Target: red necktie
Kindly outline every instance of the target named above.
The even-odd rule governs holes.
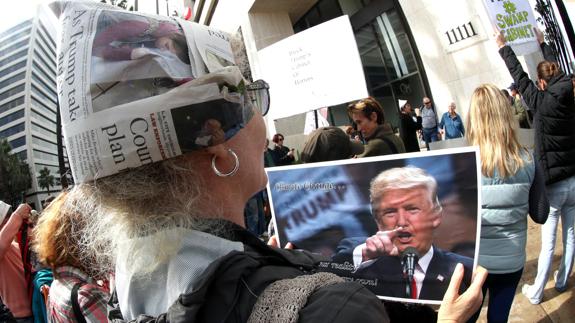
[[[416,278],[412,278],[411,283],[411,298],[413,299],[417,299],[417,285],[415,279]]]

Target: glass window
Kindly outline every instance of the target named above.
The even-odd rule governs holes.
[[[40,55],[40,53],[35,50],[34,52],[37,58],[38,57],[45,65],[45,66],[49,67],[54,74],[55,74],[56,68],[56,63],[48,58],[51,57],[41,45],[37,42],[37,45],[39,45],[35,48],[40,48],[40,49],[44,55]],[[50,62],[46,62],[47,59]]]
[[[32,106],[40,108],[38,110],[38,112],[41,112],[46,113],[47,116],[51,116],[55,117],[56,115],[56,108],[57,108],[55,104],[45,103],[41,101],[34,97],[32,97]]]
[[[11,43],[12,42],[16,39],[20,38],[29,34],[31,30],[31,28],[28,28],[28,29],[21,31],[0,42],[0,48]]]
[[[38,146],[43,148],[49,150],[57,151],[57,145],[54,143],[44,139],[34,136],[32,136],[33,144],[38,145]]]
[[[21,41],[8,47],[4,48],[5,49],[0,50],[0,57],[1,57],[17,49],[20,49],[25,46],[29,43],[29,38],[26,39]]]
[[[31,128],[32,130],[39,133],[49,137],[54,137],[54,140],[56,140],[56,133],[53,131],[39,125],[33,122],[32,121]]]
[[[32,118],[36,120],[41,121],[47,122],[50,124],[56,124],[56,119],[55,117],[51,118],[50,117],[36,111],[35,112],[35,108],[34,107],[31,111]],[[55,131],[55,127],[54,125],[54,129]]]
[[[342,12],[337,2],[333,0],[322,0],[318,5],[319,11],[323,21],[331,20],[332,19],[338,17],[342,15]]]
[[[25,150],[15,154],[16,155],[20,158],[20,160],[24,161],[27,160],[27,151]]]
[[[48,39],[49,39],[51,45],[55,48],[56,46],[56,44],[52,36],[47,30],[43,23],[40,20],[40,24],[39,24],[44,33],[46,34]]]
[[[5,125],[9,123],[24,117],[24,109],[22,109],[20,110],[15,112],[1,118],[0,119],[0,127]]]
[[[308,28],[310,28],[319,24],[323,22],[318,11],[317,6],[315,6],[306,14],[306,18],[305,19],[307,20]]]
[[[34,149],[33,152],[34,158],[41,159],[47,161],[55,162],[58,163],[58,155],[56,154],[45,152],[38,150]]]
[[[33,62],[33,66],[35,69],[35,71],[39,71],[41,76],[45,78],[50,84],[50,87],[54,89],[56,89],[55,75],[50,75],[44,71],[45,70],[38,65],[34,60]]]
[[[376,30],[381,43],[386,45],[384,47],[386,54],[386,59],[391,59],[395,73],[399,77],[412,73],[417,71],[417,66],[407,35],[396,10],[390,10],[376,18]]]
[[[0,34],[0,38],[2,38],[6,36],[9,36],[10,34],[15,32],[32,24],[32,19],[29,19],[1,33]]]
[[[8,137],[12,135],[16,134],[25,130],[25,124],[23,123],[19,123],[21,124],[16,125],[6,129],[7,130],[0,131],[0,138],[4,137]]]
[[[10,141],[9,143],[12,149],[14,149],[22,146],[26,144],[26,137],[24,136]]]
[[[5,76],[26,66],[27,63],[26,60],[24,60],[11,66],[0,71],[0,78],[4,77]]]
[[[33,72],[32,76],[33,80],[39,84],[50,94],[51,94],[50,99],[53,97],[55,98],[57,95],[55,83],[53,87],[49,85],[44,81],[37,76],[35,72]]]
[[[2,93],[0,93],[0,101],[1,101],[12,96],[17,94],[23,92],[25,87],[24,84],[20,84],[22,85],[17,86]]]
[[[39,171],[45,168],[46,168],[50,170],[50,175],[52,175],[56,177],[59,177],[59,167],[57,166],[52,165],[40,164],[36,163],[35,166],[37,176],[39,176]]]
[[[338,0],[338,2],[343,12],[343,14],[350,16],[350,17],[357,12],[362,8],[363,8],[363,5],[361,0]]]
[[[32,87],[32,92],[42,99],[46,100],[55,104],[57,103],[56,98],[56,94],[54,93],[53,97],[51,97],[45,94],[38,88],[33,84]]]
[[[45,36],[42,32],[38,32],[38,34],[43,42],[43,44],[39,47],[44,47],[48,49],[52,55],[47,57],[56,57],[56,53],[54,49],[49,44]]]
[[[17,82],[25,78],[25,72],[22,72],[5,80],[1,82],[0,83],[0,88],[3,88],[9,85],[9,84]]]
[[[23,50],[4,59],[0,61],[0,67],[3,66],[5,66],[11,62],[19,59],[27,55],[28,50],[27,48]]]
[[[0,105],[0,113],[2,113],[20,105],[24,104],[24,97],[20,97],[18,98],[17,98],[4,104]]]

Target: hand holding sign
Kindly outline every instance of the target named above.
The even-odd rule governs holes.
[[[402,227],[396,229],[388,231],[379,231],[374,235],[367,239],[365,245],[362,250],[362,255],[363,261],[365,261],[383,256],[397,256],[399,252],[398,248],[393,244],[393,240],[397,235],[398,233],[403,231]]]
[[[539,28],[535,27],[534,26],[533,30],[537,38],[538,43],[541,44],[545,42],[544,35]]]
[[[496,30],[495,34],[494,35],[497,46],[500,48],[504,47],[506,44],[506,39],[502,31]]]

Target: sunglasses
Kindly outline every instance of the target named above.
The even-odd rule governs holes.
[[[426,104],[431,104],[431,102],[429,101],[423,103],[425,104],[428,105]]]

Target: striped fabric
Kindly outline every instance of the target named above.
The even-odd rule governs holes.
[[[86,322],[107,322],[107,311],[106,304],[109,298],[109,291],[98,285],[95,281],[80,270],[76,268],[68,266],[64,266],[56,269],[54,277],[57,277],[52,284],[49,293],[49,301],[48,316],[49,322],[77,322],[72,308],[71,297],[71,293],[73,286],[80,281],[82,284],[78,291],[78,303],[85,317]]]

